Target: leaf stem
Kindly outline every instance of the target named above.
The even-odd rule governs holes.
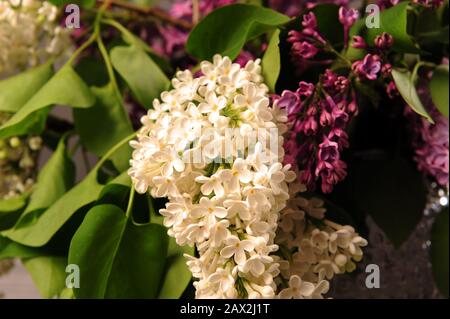
[[[131,215],[132,210],[134,201],[135,189],[133,183],[131,186],[129,197],[126,213],[126,217],[129,218]]]
[[[97,13],[94,24],[94,31],[91,35],[72,55],[66,63],[65,65],[71,65],[80,54],[99,38],[99,26],[102,15],[110,4],[111,0],[105,0],[103,4]]]

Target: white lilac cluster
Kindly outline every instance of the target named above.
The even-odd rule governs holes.
[[[138,193],[150,192],[153,197],[168,197],[166,208],[160,210],[169,234],[174,237],[179,245],[196,245],[199,257],[188,256],[188,265],[194,276],[197,298],[274,298],[277,287],[273,279],[279,274],[278,264],[271,255],[279,248],[274,242],[279,215],[289,197],[287,184],[296,178],[289,166],[281,165],[284,154],[282,148],[286,117],[282,110],[270,106],[267,86],[262,83],[260,61],[249,61],[243,69],[228,58],[216,55],[212,62],[201,62],[201,76],[195,78],[190,71],[180,71],[172,81],[173,90],[161,93],[161,100],[155,99],[152,110],[141,119],[143,126],[139,132],[137,141],[130,142],[134,149],[129,172]],[[277,148],[273,150],[265,142],[269,140],[274,129],[279,133],[275,136]],[[250,136],[258,129],[259,139],[252,145]],[[232,147],[231,153],[223,152],[227,145],[241,145],[240,149]],[[226,136],[230,128],[237,130],[237,134]],[[198,160],[193,159],[195,153],[200,154]]]
[[[59,57],[67,52],[67,49],[70,45],[70,38],[68,29],[58,25],[58,8],[46,1],[30,0],[0,0],[0,79],[20,72],[26,69],[37,65],[51,58]]]
[[[27,137],[11,137],[6,139],[0,138],[0,200],[15,197],[26,192],[33,185],[37,167],[37,157],[41,148],[42,140],[39,136],[29,136]],[[7,114],[0,112],[0,127],[9,117]]]
[[[279,286],[279,298],[287,299],[292,298],[322,298],[329,289],[329,282],[335,275],[353,271],[356,267],[355,262],[361,261],[363,254],[361,247],[367,246],[368,242],[356,233],[354,228],[348,225],[340,225],[325,218],[326,209],[322,200],[317,198],[306,198],[300,194],[307,189],[298,183],[290,184],[290,198],[286,208],[280,213],[277,234],[275,241],[280,246],[279,252],[280,276],[275,280]]]

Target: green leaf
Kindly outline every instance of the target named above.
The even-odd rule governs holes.
[[[6,199],[0,199],[0,216],[4,213],[9,213],[17,211],[26,206],[27,200],[30,195],[29,193],[26,194]]]
[[[97,199],[103,186],[97,182],[97,169],[93,169],[82,181],[67,192],[57,200],[54,204],[44,211],[34,218],[28,218],[15,225],[14,228],[3,233],[3,235],[19,243],[33,247],[39,247],[45,245],[53,236],[69,219],[77,210],[91,203]]]
[[[164,275],[163,283],[159,292],[158,297],[160,299],[179,299],[190,282],[192,277],[192,274],[187,266],[184,254],[194,255],[194,247],[185,246],[181,247],[176,244],[175,238],[170,238],[169,245],[168,254],[165,267],[166,271]]]
[[[159,96],[161,92],[167,90],[170,85],[170,81],[160,69],[154,61],[149,57],[145,51],[135,46],[116,46],[111,51],[111,61],[114,67],[120,75],[124,78],[131,90],[134,96],[144,108],[151,108],[153,100]]]
[[[0,112],[9,112],[13,113],[19,111],[22,106],[50,79],[53,74],[53,68],[51,63],[46,63],[14,76],[1,81],[0,82]]]
[[[54,104],[61,105],[67,105],[72,107],[85,108],[89,107],[96,101],[89,89],[73,69],[67,65],[57,72],[29,101],[2,126],[0,128],[0,137],[7,137],[29,133],[38,133],[43,130],[45,122],[45,118],[49,110],[49,106]]]
[[[279,45],[280,39],[279,40],[280,30],[276,29],[273,33],[271,37],[266,51],[263,57],[262,62],[262,73],[264,77],[266,83],[271,91],[271,92],[275,92],[275,88],[280,72],[281,68],[280,53]]]
[[[28,200],[30,194],[29,190],[27,193],[7,199],[0,199],[0,230],[5,230],[11,228],[17,221],[20,217],[23,212]]]
[[[232,60],[237,57],[246,42],[254,38],[290,21],[290,18],[284,15],[263,7],[241,4],[235,4],[233,5],[225,6],[214,11],[206,17],[191,31],[186,47],[187,51],[193,56],[199,60],[209,60],[216,54],[227,56]]]
[[[12,241],[6,237],[0,236],[0,259],[11,258],[27,258],[41,256],[43,255],[43,252],[38,249],[22,245]]]
[[[80,60],[75,67],[75,70],[89,87],[93,86],[102,87],[109,83],[109,78],[106,67],[101,58],[92,56],[87,56]]]
[[[427,190],[421,175],[417,170],[413,163],[401,158],[390,159],[392,160],[365,161],[359,164],[354,167],[353,176],[355,181],[353,198],[357,209],[370,214],[376,223],[384,232],[394,245],[398,247],[406,240],[414,229],[421,218],[426,204]]]
[[[384,10],[380,13],[380,27],[367,29],[366,40],[369,45],[373,45],[376,36],[386,32],[393,36],[394,39],[393,50],[403,53],[419,53],[420,51],[413,42],[408,32],[408,9],[409,1],[404,1],[388,9]]]
[[[66,275],[65,269],[67,264],[66,262],[66,258],[60,257],[37,257],[35,258],[27,259],[23,261],[24,266],[30,274],[42,297],[45,298],[52,298],[59,294],[65,287]]]
[[[431,235],[431,261],[435,282],[441,293],[448,298],[449,294],[449,208],[447,207],[439,213],[434,222]]]
[[[136,225],[126,217],[123,211],[114,205],[99,205],[90,210],[72,240],[69,253],[69,263],[79,265],[82,282],[79,288],[74,288],[74,293],[77,298],[153,298],[157,296],[161,278],[164,273],[165,257],[167,253],[168,242],[165,228],[156,224]]]
[[[430,83],[430,89],[433,102],[437,108],[445,117],[449,118],[449,65],[441,65],[435,69]]]
[[[34,186],[35,191],[31,195],[29,202],[25,210],[13,228],[6,233],[14,232],[14,229],[20,228],[24,225],[27,225],[39,216],[69,189],[73,186],[75,175],[75,167],[66,150],[66,135],[60,141],[57,148],[51,157],[39,173],[36,184]]]
[[[131,46],[134,46],[140,49],[149,54],[150,58],[158,65],[161,70],[167,74],[173,73],[173,69],[167,57],[162,57],[157,53],[146,43],[143,40],[136,36],[125,27],[116,21],[114,20],[105,20],[105,24],[106,23],[114,27],[121,32],[122,37],[123,41]]]
[[[87,109],[74,109],[73,113],[76,129],[80,136],[82,144],[90,151],[98,156],[102,156],[114,145],[127,136],[134,132],[127,113],[118,98],[112,83],[106,86],[101,88],[93,87],[90,89],[96,98],[96,103],[91,107]],[[131,156],[131,149],[127,143],[122,148],[115,153],[111,158],[115,166],[119,171],[123,171],[129,167],[129,160]]]
[[[73,186],[75,178],[75,166],[67,152],[66,141],[66,137],[63,137],[58,144],[57,148],[43,168],[40,170],[35,187],[34,185],[35,190],[32,194],[28,205],[24,213],[26,214],[36,210],[48,208],[50,206],[68,190]]]
[[[393,69],[392,74],[394,81],[398,90],[405,101],[415,112],[424,117],[428,119],[431,123],[434,123],[431,117],[426,110],[421,101],[418,95],[415,87],[414,80],[412,77],[411,72],[407,71],[403,71],[399,69]]]

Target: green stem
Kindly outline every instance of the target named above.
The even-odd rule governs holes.
[[[418,71],[419,71],[420,67],[425,66],[427,66],[431,68],[435,68],[436,66],[435,64],[427,61],[418,61],[414,67],[413,72],[412,70],[411,78],[414,83],[415,78],[416,79]]]
[[[346,57],[336,50],[335,50],[331,44],[325,46],[326,49],[334,54],[340,59],[346,63],[347,65],[351,67],[352,65],[351,61],[348,59]]]
[[[94,42],[99,38],[99,26],[101,18],[110,3],[110,1],[105,1],[105,2],[101,7],[98,12],[95,19],[94,26],[94,31],[87,41],[82,44],[72,55],[65,65],[71,65],[80,54]]]
[[[128,204],[126,212],[126,216],[128,219],[131,215],[132,210],[134,201],[135,190],[134,185],[131,185],[130,193],[129,197]]]
[[[121,101],[122,100],[120,92],[114,72],[114,70],[110,59],[106,48],[101,37],[97,37],[97,43],[107,69],[108,76],[119,101]]]
[[[66,65],[72,65],[76,58],[87,48],[96,40],[97,36],[98,35],[94,32],[89,38],[89,39],[82,44],[72,55],[68,61],[67,60]]]

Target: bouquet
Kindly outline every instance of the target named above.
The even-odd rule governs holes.
[[[433,221],[429,254],[435,282],[442,296],[448,296],[448,191],[449,183],[448,84],[448,0],[377,0],[358,5],[346,0],[295,1],[181,0],[156,4],[152,1],[94,0],[72,2],[63,0],[0,0],[0,260],[20,259],[44,298],[246,298],[317,299],[333,297],[335,277],[345,278],[369,265],[364,251],[372,248],[366,220],[373,220],[396,248],[407,240],[426,212]],[[41,154],[41,148],[49,152],[48,159]]]

